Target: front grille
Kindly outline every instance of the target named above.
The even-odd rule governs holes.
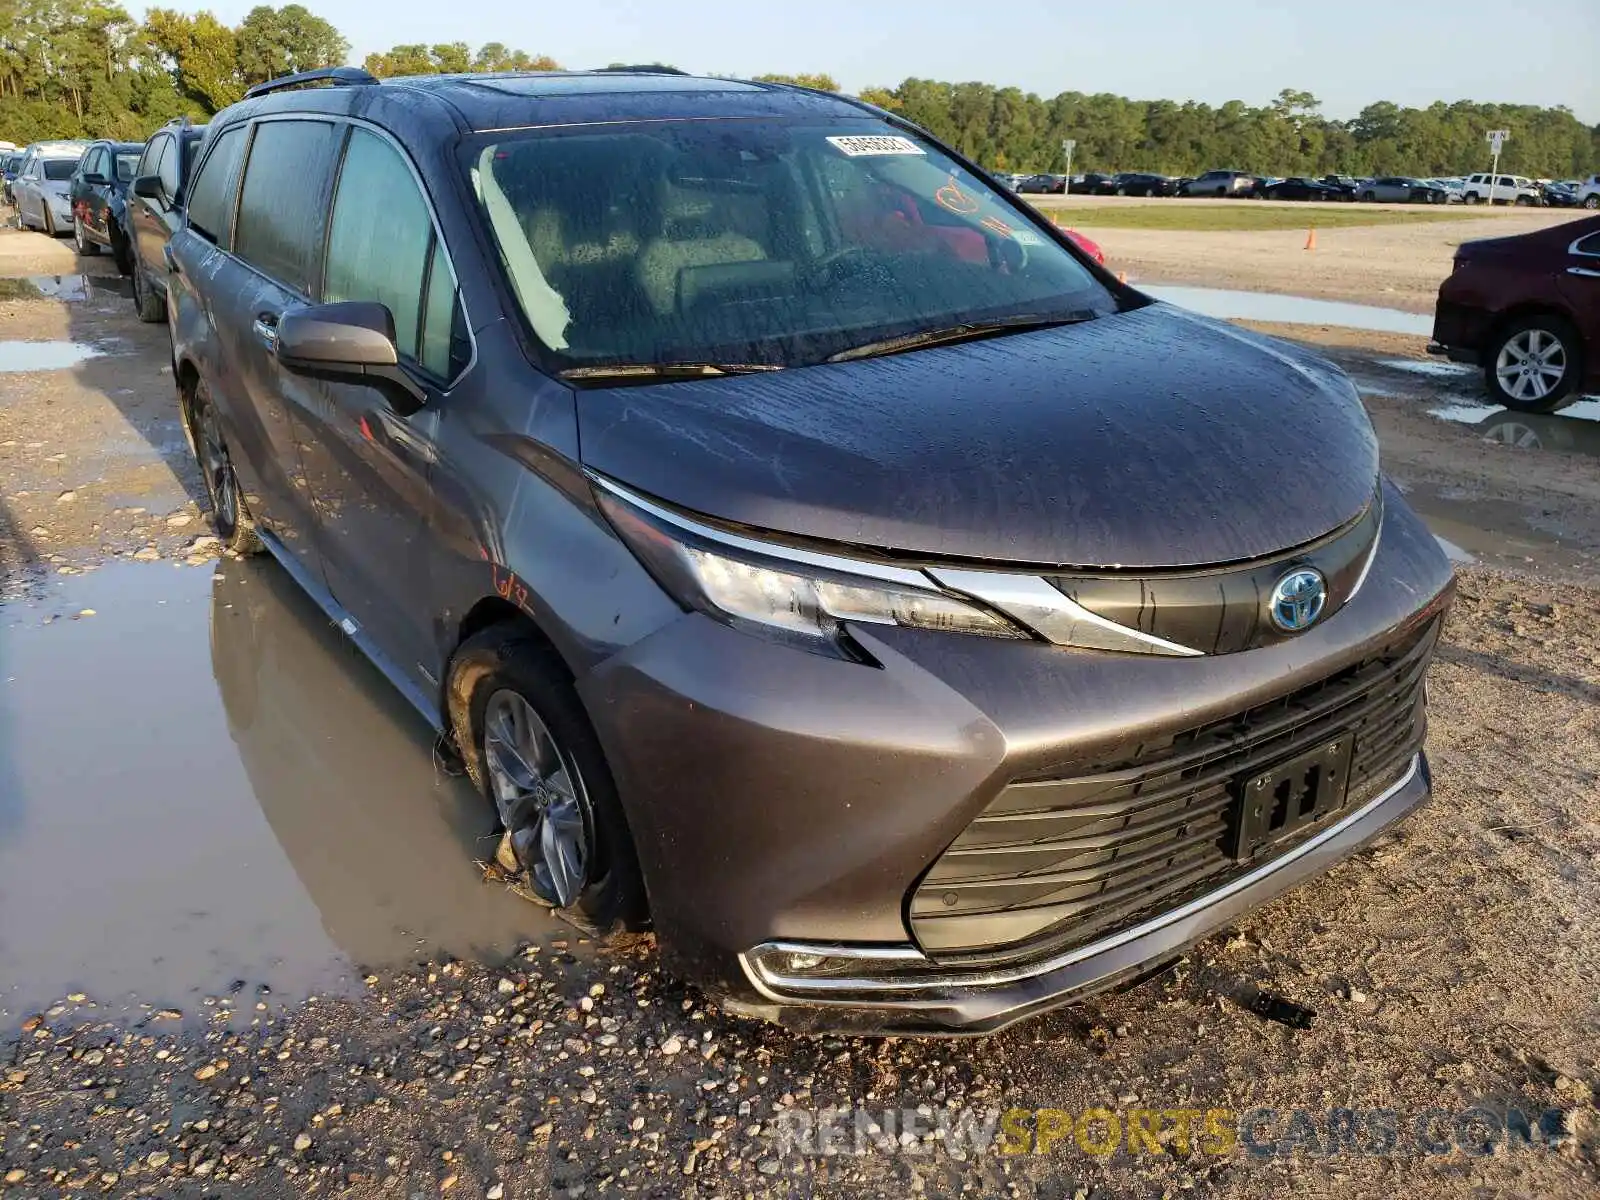
[[[1383,651],[1308,687],[1226,719],[1124,749],[1059,777],[1022,781],[1006,786],[933,865],[910,899],[911,930],[925,952],[936,958],[986,962],[1065,949],[1111,933],[1200,895],[1282,852],[1393,784],[1422,745],[1425,729],[1423,681],[1439,628],[1436,620]],[[1346,804],[1242,864],[1227,851],[1238,782],[1349,732],[1355,739]]]

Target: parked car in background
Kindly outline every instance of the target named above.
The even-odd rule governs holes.
[[[1186,183],[1178,194],[1190,197],[1213,197],[1222,198],[1247,196],[1258,184],[1258,177],[1248,173],[1230,170],[1212,170]]]
[[[1465,242],[1456,251],[1453,272],[1440,287],[1430,352],[1483,367],[1489,392],[1499,404],[1524,412],[1553,412],[1589,390],[1600,390],[1600,216],[1564,223],[1523,235]]]
[[[1126,196],[1173,196],[1176,192],[1176,181],[1165,175],[1153,173],[1130,172],[1115,175],[1113,190],[1115,194]]]
[[[1440,204],[1448,202],[1449,196],[1445,189],[1411,177],[1381,176],[1362,182],[1357,191],[1358,199],[1365,202],[1411,203],[1431,203]]]
[[[1462,179],[1446,178],[1433,178],[1425,181],[1432,186],[1438,187],[1446,192],[1446,203],[1462,203],[1464,199],[1463,190],[1463,183]]]
[[[1021,194],[1064,194],[1067,189],[1067,180],[1065,176],[1047,173],[1038,173],[1022,179],[1015,190]]]
[[[1576,202],[1579,206],[1589,210],[1600,209],[1600,174],[1594,174],[1582,183],[1577,193]]]
[[[1067,190],[1073,194],[1096,195],[1112,195],[1115,191],[1115,177],[1109,174],[1094,172],[1089,172],[1070,181]]]
[[[1354,193],[1352,189],[1339,185],[1330,184],[1304,177],[1292,177],[1268,184],[1257,192],[1262,198],[1278,200],[1340,202],[1348,202],[1354,200]]]
[[[169,272],[164,251],[182,221],[186,185],[207,126],[194,126],[186,118],[166,124],[148,140],[137,163],[127,205],[129,231],[132,242],[131,269],[133,300],[140,321],[160,322],[167,318],[166,291]]]
[[[12,189],[20,227],[40,230],[51,236],[58,236],[72,228],[72,213],[70,199],[70,182],[87,143],[70,141],[36,143],[30,148]]]
[[[1425,677],[1454,589],[1450,562],[1380,467],[1373,430],[1351,380],[1320,356],[1141,296],[1084,259],[1049,222],[931,138],[852,99],[799,89],[661,74],[622,88],[613,72],[378,80],[343,68],[260,85],[214,118],[170,255],[174,398],[199,459],[219,537],[236,553],[268,550],[451,747],[502,829],[493,859],[510,883],[594,934],[652,923],[665,966],[705,982],[727,1011],[818,1031],[983,1033],[1124,981],[1366,845],[1428,797]],[[1361,921],[1337,887],[1300,897],[1334,921]]]
[[[10,204],[14,203],[12,187],[23,161],[26,156],[26,151],[22,149],[6,152],[0,159],[0,178],[3,178],[3,194],[5,203]]]
[[[1105,256],[1101,247],[1092,239],[1074,229],[1064,228],[1062,232],[1080,248],[1098,263],[1103,266],[1105,262]]]
[[[1465,203],[1512,204],[1522,206],[1536,206],[1544,204],[1543,195],[1533,181],[1524,177],[1486,173],[1469,175],[1464,182],[1463,197]]]
[[[1331,187],[1348,189],[1353,195],[1357,190],[1360,182],[1354,176],[1329,174],[1321,177],[1317,182]]]
[[[126,275],[132,270],[132,245],[129,233],[127,206],[128,192],[143,150],[143,144],[101,140],[89,144],[70,183],[69,198],[72,212],[75,245],[80,255],[96,255],[103,248],[110,250],[119,271]]]
[[[1576,181],[1549,181],[1539,184],[1545,205],[1556,207],[1575,207],[1578,202],[1578,190],[1581,185]]]

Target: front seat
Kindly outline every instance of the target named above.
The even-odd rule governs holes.
[[[636,266],[638,282],[648,304],[658,317],[674,315],[678,303],[680,273],[684,268],[722,265],[766,260],[767,255],[757,241],[731,230],[719,217],[711,198],[672,187],[662,204],[661,233],[644,244]]]

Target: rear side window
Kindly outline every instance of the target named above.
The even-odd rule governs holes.
[[[188,205],[189,226],[218,245],[227,246],[231,238],[233,219],[233,201],[238,171],[245,145],[247,126],[236,126],[223,131],[213,145],[191,187]]]
[[[391,144],[367,130],[356,128],[351,134],[332,210],[323,298],[329,302],[362,300],[382,302],[393,314],[398,352],[442,378],[451,377],[450,337],[455,303],[455,281],[439,245],[427,205],[405,160]]]
[[[340,130],[330,123],[304,120],[265,121],[257,126],[243,178],[234,238],[234,252],[265,274],[293,290],[307,296],[313,293],[325,226],[327,186],[336,155]],[[375,220],[387,210],[388,197],[369,196],[368,220]]]
[[[139,177],[158,175],[162,152],[170,139],[163,135],[157,135],[147,144],[139,164],[137,172]]]
[[[70,179],[76,170],[79,160],[62,158],[44,160],[44,176],[47,180],[56,181],[65,181]]]

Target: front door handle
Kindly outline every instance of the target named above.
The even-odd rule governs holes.
[[[1567,273],[1579,276],[1595,278],[1600,278],[1600,270],[1596,270],[1578,267],[1569,267]]]
[[[263,312],[257,315],[253,323],[253,331],[261,343],[270,351],[276,352],[278,335],[277,331],[278,319],[276,314]]]

